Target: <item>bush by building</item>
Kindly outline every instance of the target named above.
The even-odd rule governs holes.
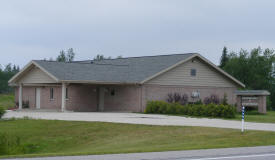
[[[234,118],[236,113],[236,109],[234,106],[228,105],[209,103],[211,104],[190,104],[182,105],[179,103],[170,103],[163,101],[149,101],[146,106],[145,113],[149,113],[168,114],[173,114],[184,115],[193,116],[212,117],[230,118]]]

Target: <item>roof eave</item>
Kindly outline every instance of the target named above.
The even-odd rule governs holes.
[[[60,80],[60,83],[79,83],[90,84],[94,84],[109,85],[113,85],[111,84],[116,85],[138,85],[141,83],[135,82],[120,82],[112,81],[114,82],[108,81],[100,81],[84,80]]]

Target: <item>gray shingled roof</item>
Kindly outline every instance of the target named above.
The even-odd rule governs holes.
[[[106,82],[129,83],[139,83],[147,78],[152,76],[161,71],[189,57],[194,55],[196,53],[190,53],[186,54],[162,55],[156,56],[134,57],[127,58],[109,59],[103,60],[85,61],[69,63],[51,61],[39,60],[34,61],[54,76],[60,80],[77,81],[89,81]]]

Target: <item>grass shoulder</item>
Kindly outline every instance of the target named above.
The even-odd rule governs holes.
[[[250,111],[245,113],[245,121],[249,122],[266,123],[275,123],[275,111],[267,111],[267,114],[262,114],[255,111]],[[160,115],[177,116],[185,117],[196,118],[201,118],[218,119],[214,117],[210,117],[192,116],[176,114],[160,114]],[[242,120],[242,116],[241,113],[237,113],[235,117],[233,118],[223,118],[221,119],[228,120],[240,121]],[[146,113],[141,113],[144,114]]]
[[[0,94],[0,106],[1,106],[7,109],[15,107],[15,102],[14,95],[12,94]]]
[[[275,123],[275,111],[267,111],[267,113],[265,114],[258,113],[257,111],[249,111],[245,113],[245,121],[252,122],[269,123]],[[240,114],[242,113],[238,113],[234,119],[235,120],[241,120],[242,115]]]
[[[0,135],[8,135],[7,138],[16,137],[20,139],[15,141],[17,147],[22,145],[23,149],[9,149],[13,151],[8,154],[2,155],[2,157],[24,157],[47,156],[70,155],[104,154],[111,153],[122,153],[145,152],[183,150],[199,149],[237,147],[268,145],[275,145],[275,132],[259,131],[248,131],[243,134],[238,130],[230,129],[199,127],[158,126],[127,124],[112,123],[94,122],[75,122],[67,121],[20,119],[18,120],[0,120]]]

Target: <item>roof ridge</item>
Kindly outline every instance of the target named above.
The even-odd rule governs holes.
[[[129,57],[114,58],[106,59],[102,59],[105,60],[109,60],[124,59],[137,58],[152,57],[168,56],[181,55],[196,54],[197,54],[199,53],[193,52],[194,53],[191,52],[189,53],[183,53],[169,54],[158,55],[144,56]],[[93,61],[103,61],[101,60],[90,60]]]
[[[130,66],[127,64],[117,64],[103,63],[105,64],[101,63],[88,63],[74,62],[60,62],[56,61],[42,60],[32,60],[35,61],[39,61],[50,62],[63,63],[67,64],[65,63],[70,64],[84,64],[99,65],[105,65],[120,66]]]
[[[97,60],[93,60],[87,59],[89,60],[83,60],[68,62],[60,62],[63,63],[74,63],[89,64],[87,63],[80,63],[82,62],[89,61],[94,62],[92,61],[97,62],[99,62],[105,60],[110,60],[125,59],[137,58],[152,57],[168,56],[181,55],[195,54],[199,54],[195,52],[192,53],[192,52],[189,53],[184,53],[168,54],[159,55],[143,56],[129,57],[113,58],[107,59]],[[32,60],[35,61],[40,61],[53,62],[57,62],[59,61],[51,60],[47,60],[43,59],[45,60]]]

